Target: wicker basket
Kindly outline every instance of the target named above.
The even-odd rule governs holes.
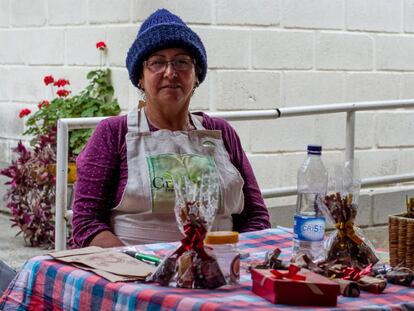
[[[414,218],[407,217],[407,214],[402,214],[398,215],[389,215],[389,245],[390,265],[393,267],[399,265],[410,269],[414,269]]]

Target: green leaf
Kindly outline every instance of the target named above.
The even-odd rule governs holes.
[[[88,80],[92,79],[96,74],[97,71],[92,71],[88,72],[86,77],[87,77]]]

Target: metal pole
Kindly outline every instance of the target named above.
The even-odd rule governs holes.
[[[280,113],[279,109],[270,109],[268,110],[261,110],[239,111],[223,111],[207,112],[208,116],[217,117],[233,121],[252,120],[275,119],[280,117]],[[84,128],[92,128],[96,126],[99,122],[109,117],[89,117],[85,118],[67,118],[59,119],[65,122],[70,130]]]
[[[57,130],[57,156],[56,179],[56,192],[55,215],[55,250],[57,251],[66,249],[66,224],[65,215],[67,204],[67,176],[68,154],[68,128],[66,123],[58,119]]]
[[[414,108],[414,99],[409,99],[405,100],[377,101],[368,102],[338,103],[331,104],[281,108],[277,109],[241,111],[218,111],[206,112],[213,117],[220,117],[232,121],[248,120],[275,119],[282,117],[290,117],[343,112],[347,112],[346,144],[345,159],[350,160],[354,159],[355,136],[355,112],[360,111],[386,109],[407,108]],[[61,250],[66,248],[66,222],[65,217],[67,206],[67,170],[68,148],[68,131],[73,129],[84,128],[92,128],[96,126],[98,122],[108,117],[94,117],[92,118],[66,118],[58,121],[57,168],[56,197],[56,217],[55,250]],[[406,174],[381,177],[369,178],[362,180],[362,186],[369,185],[377,185],[390,183],[414,181],[414,174]],[[286,188],[264,189],[262,192],[265,198],[285,196],[296,194],[296,187],[284,187]]]
[[[294,107],[279,108],[278,110],[280,113],[280,117],[289,117],[309,115],[333,113],[355,111],[378,110],[382,109],[386,109],[407,108],[414,107],[414,102],[413,98],[408,100],[382,101],[365,102],[343,103],[337,103],[321,105],[304,106]]]
[[[347,111],[346,122],[346,139],[345,156],[345,160],[346,162],[355,160],[354,159],[355,138],[355,111],[349,111],[348,113]]]
[[[365,178],[361,180],[361,187],[366,187],[383,185],[395,183],[410,182],[414,181],[414,173],[407,173],[409,174],[392,175],[376,177]],[[265,199],[270,198],[288,196],[292,195],[296,195],[298,189],[294,186],[289,187],[277,188],[262,189],[262,194]]]

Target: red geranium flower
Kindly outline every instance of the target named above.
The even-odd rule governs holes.
[[[30,111],[32,110],[26,108],[22,109],[19,113],[19,118],[23,118],[23,117],[28,115],[32,112]]]
[[[69,80],[63,79],[58,79],[58,80],[54,82],[54,85],[58,87],[62,87],[66,85],[70,85],[70,84]]]
[[[55,93],[60,97],[65,97],[69,95],[70,91],[64,89],[60,89]]]
[[[38,103],[38,107],[40,110],[43,106],[47,106],[46,107],[50,104],[48,100],[44,100]]]
[[[54,79],[52,75],[47,75],[49,76],[45,76],[43,80],[46,86],[54,82]]]
[[[101,41],[96,43],[96,48],[100,50],[105,50],[107,46],[106,46],[105,42]]]

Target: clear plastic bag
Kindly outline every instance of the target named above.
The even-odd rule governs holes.
[[[180,230],[185,236],[181,241],[180,247],[163,260],[152,277],[152,280],[166,286],[173,282],[179,287],[190,288],[207,288],[212,289],[227,284],[215,257],[210,255],[205,251],[203,242],[214,221],[218,209],[219,197],[219,182],[217,172],[210,170],[196,178],[190,180],[188,176],[177,177],[173,178],[176,196],[175,207],[175,213],[178,226]]]
[[[336,166],[329,176],[328,187],[328,195],[325,196],[323,210],[326,218],[334,225],[335,229],[325,241],[324,246],[326,251],[325,260],[329,262],[333,261],[354,267],[363,268],[370,264],[374,264],[379,260],[371,243],[364,235],[361,229],[355,226],[354,224],[358,209],[360,186],[359,171],[358,162],[348,162],[343,166]]]

